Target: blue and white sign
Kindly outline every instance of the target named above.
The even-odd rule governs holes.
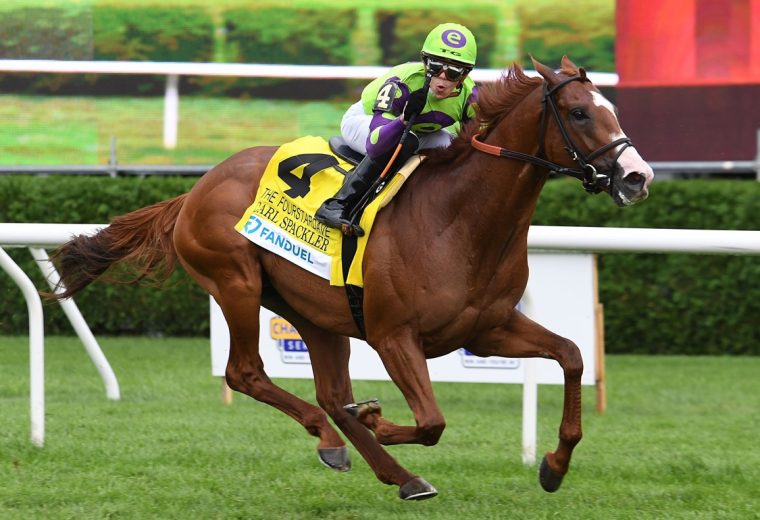
[[[597,301],[593,254],[529,253],[530,277],[523,304],[523,311],[537,322],[556,333],[573,340],[581,350],[584,363],[583,385],[595,385],[596,376],[596,317],[595,308]],[[279,316],[262,308],[260,314],[260,336],[259,351],[269,377],[298,378],[312,378],[307,348],[294,328]],[[477,357],[462,348],[439,358],[427,360],[432,381],[502,383],[522,384],[524,379],[524,360],[498,357]],[[349,367],[352,379],[360,380],[386,380],[390,379],[375,351],[363,341],[351,338],[352,350]],[[224,376],[229,349],[229,334],[226,323],[216,303],[212,300],[211,331],[212,375]],[[564,384],[564,376],[559,364],[552,360],[535,359],[539,384]]]

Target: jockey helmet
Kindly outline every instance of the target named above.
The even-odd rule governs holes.
[[[422,52],[422,57],[434,57],[467,65],[470,68],[475,64],[477,52],[477,47],[475,38],[471,31],[462,25],[454,23],[445,23],[437,26],[429,33],[423,45]]]

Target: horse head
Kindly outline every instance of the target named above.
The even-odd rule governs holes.
[[[632,205],[647,198],[649,186],[654,177],[652,169],[641,157],[621,128],[615,107],[593,84],[588,78],[584,69],[577,66],[564,55],[558,73],[531,56],[535,69],[544,79],[543,113],[541,127],[542,136],[541,153],[547,160],[562,167],[556,171],[579,177],[589,192],[608,192],[618,206]]]

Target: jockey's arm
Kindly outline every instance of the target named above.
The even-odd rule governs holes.
[[[366,144],[367,155],[373,158],[377,158],[393,151],[400,140],[406,125],[403,116],[403,112],[410,95],[410,87],[394,78],[385,83],[378,93],[373,109],[373,116],[369,125],[369,132]],[[449,114],[437,113],[436,118],[449,118],[447,119],[439,119],[435,122],[448,121],[441,124],[446,130],[455,136],[463,124],[476,117],[477,93],[477,87],[473,87],[469,93],[461,113],[453,113]]]
[[[373,158],[377,158],[392,151],[399,142],[406,125],[403,119],[403,111],[409,97],[409,87],[395,78],[385,83],[380,89],[373,107],[373,116],[370,122],[369,133],[366,143],[367,155]]]
[[[400,116],[394,115],[388,112],[378,112],[376,111],[370,123],[370,131],[366,143],[367,155],[373,158],[379,157],[393,150],[399,142],[405,128],[405,124]]]

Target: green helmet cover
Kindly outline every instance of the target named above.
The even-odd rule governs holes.
[[[424,43],[422,50],[423,55],[439,57],[448,60],[456,61],[472,66],[475,64],[477,53],[477,47],[475,38],[471,31],[462,25],[454,23],[444,23],[434,28],[428,35]]]

